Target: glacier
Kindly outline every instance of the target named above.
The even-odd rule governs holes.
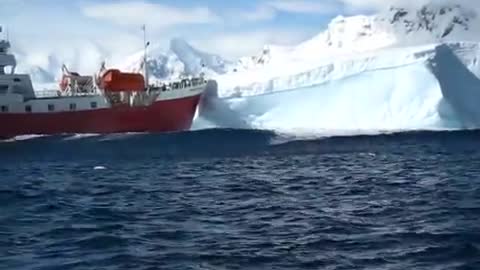
[[[448,70],[453,62],[457,61],[464,66],[456,55],[447,56],[436,53],[437,48],[432,48],[432,54],[422,56],[422,60],[412,61],[398,65],[385,66],[386,58],[380,58],[378,63],[368,61],[362,65],[357,62],[358,73],[348,68],[349,74],[339,78],[324,80],[325,74],[317,69],[289,78],[281,78],[289,85],[292,81],[301,86],[275,91],[273,87],[261,94],[249,94],[245,96],[219,97],[220,88],[212,87],[202,103],[199,115],[220,127],[266,129],[289,133],[309,133],[356,132],[429,129],[448,129],[473,128],[480,125],[480,121],[468,121],[466,116],[457,114],[456,110],[464,106],[463,100],[454,104],[443,92],[443,88],[437,77],[450,81],[449,74],[434,74],[430,68],[429,63],[437,63]],[[467,99],[475,97],[474,93],[466,92],[458,85],[446,87],[455,90],[459,96],[465,95]],[[397,59],[395,54],[391,54],[391,60]],[[341,63],[337,63],[343,73]],[[275,83],[266,83],[271,87]],[[480,116],[480,111],[473,112]],[[462,74],[468,71],[463,69]]]
[[[393,7],[383,13],[371,16],[336,17],[326,30],[310,40],[293,47],[266,46],[259,56],[241,60],[237,71],[219,75],[215,78],[217,85],[211,89],[202,103],[199,112],[200,121],[221,127],[266,129],[295,134],[333,134],[422,130],[466,129],[480,128],[480,111],[475,104],[479,100],[480,88],[478,59],[480,55],[478,35],[479,31],[477,14],[465,7],[455,4],[437,5],[433,2],[416,10]]]
[[[480,128],[480,111],[476,105],[480,91],[480,68],[479,64],[480,48],[480,22],[476,10],[468,6],[468,2],[454,0],[446,2],[433,1],[418,8],[396,6],[372,15],[337,16],[317,35],[295,46],[283,46],[268,44],[256,55],[233,60],[199,50],[179,38],[173,39],[166,51],[156,46],[149,50],[148,67],[153,81],[167,81],[182,76],[204,73],[210,80],[195,117],[192,129],[226,128],[268,129],[283,133],[304,134],[333,134],[422,130],[469,129]],[[27,55],[23,51],[21,55],[30,64],[19,68],[32,74],[35,83],[44,88],[53,86],[59,78],[61,61],[53,53],[42,57]],[[93,72],[102,58],[102,51],[89,44],[89,56],[70,57],[68,63],[73,70]],[[144,53],[140,51],[127,57],[107,60],[107,65],[133,71],[140,71]],[[86,68],[87,58],[94,59],[92,66]]]

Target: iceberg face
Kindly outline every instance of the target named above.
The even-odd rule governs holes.
[[[319,132],[357,130],[396,130],[450,128],[461,128],[460,124],[444,121],[438,110],[442,97],[441,90],[435,77],[423,63],[416,63],[405,66],[364,72],[359,74],[313,86],[247,97],[220,99],[213,101],[211,107],[203,105],[201,115],[220,126],[234,128],[250,128],[269,129],[284,132]]]
[[[284,97],[281,104],[277,104],[273,109],[255,119],[254,123],[257,127],[287,131],[305,128],[320,130],[340,130],[344,129],[353,130],[371,130],[412,129],[428,127],[432,128],[441,124],[436,109],[441,98],[441,94],[433,77],[423,65],[415,64],[405,67],[367,72],[340,80],[330,82],[322,85],[309,87],[301,91],[292,91]],[[284,104],[290,104],[292,109],[285,110]]]

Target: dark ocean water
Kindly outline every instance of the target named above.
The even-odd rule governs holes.
[[[16,142],[0,142],[0,269],[307,269],[480,269],[480,132],[421,132],[375,136],[340,137],[291,142],[268,131],[208,130],[166,135],[127,135],[83,137],[45,137]]]

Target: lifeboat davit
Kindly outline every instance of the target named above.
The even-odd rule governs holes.
[[[93,87],[92,77],[90,76],[83,76],[76,72],[70,72],[64,64],[62,68],[63,74],[59,84],[60,89],[64,92],[75,84],[75,86],[81,89],[92,89]]]

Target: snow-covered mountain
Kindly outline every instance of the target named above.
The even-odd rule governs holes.
[[[107,68],[118,68],[123,70],[139,72],[142,71],[144,52],[140,51],[122,59],[112,59],[113,57],[98,47],[89,46],[87,51],[74,50],[68,54],[57,55],[53,53],[38,52],[30,53],[26,53],[18,48],[13,48],[19,62],[18,71],[30,74],[34,83],[44,88],[53,85],[60,79],[61,73],[61,68],[64,63],[72,70],[85,74],[93,75],[100,67],[102,61],[106,61]],[[230,70],[234,64],[217,55],[206,53],[195,48],[182,39],[177,38],[171,40],[169,48],[165,51],[159,47],[148,48],[148,66],[152,82],[159,80],[168,80],[177,78],[184,75],[197,75],[203,72],[206,76],[210,77],[225,73]]]
[[[206,76],[210,77],[226,73],[233,64],[217,55],[207,53],[196,49],[181,38],[171,39],[169,49],[165,52],[158,48],[149,51],[149,56],[147,61],[150,74],[154,79],[163,80],[168,80],[178,78],[179,76],[194,75],[198,75],[203,72]],[[142,67],[144,52],[139,52],[127,59],[121,68],[125,70],[136,71],[140,71]]]
[[[383,48],[394,46],[400,47],[438,42],[459,41],[480,41],[480,20],[475,12],[467,7],[456,4],[441,5],[433,2],[420,8],[411,10],[400,7],[392,7],[388,10],[372,16],[359,15],[350,17],[338,16],[329,23],[327,29],[311,39],[296,46],[290,47],[284,47],[272,45],[267,45],[257,56],[247,57],[240,59],[240,67],[262,66],[272,61],[279,60],[287,60],[310,59],[317,60],[323,58],[330,58],[335,55],[352,55],[363,52],[373,51]]]
[[[346,18],[340,15],[330,23],[327,30],[311,40],[299,46],[297,50],[302,51],[318,49],[318,45],[322,44],[322,49],[330,53],[361,52],[378,49],[389,46],[401,46],[421,44],[442,41],[465,41],[478,40],[474,35],[480,31],[476,13],[463,6],[455,4],[441,5],[433,2],[418,9],[412,10],[400,7],[392,7],[387,11],[371,16],[356,16]]]
[[[311,39],[296,46],[287,47],[268,45],[257,55],[240,59],[235,69],[239,71],[261,73],[253,76],[244,76],[257,80],[270,78],[274,76],[282,76],[307,70],[329,62],[337,62],[341,60],[350,60],[370,54],[374,55],[380,51],[390,48],[398,47],[402,48],[419,45],[446,42],[464,42],[471,41],[476,42],[480,40],[480,21],[477,14],[466,6],[455,4],[441,5],[433,2],[418,9],[410,9],[399,7],[394,7],[375,15],[369,16],[361,15],[349,17],[338,16],[329,23],[327,29]],[[288,64],[289,69],[276,68]],[[245,83],[249,81],[241,80]]]
[[[476,12],[468,7],[457,4],[440,4],[433,2],[418,9],[409,9],[401,7],[392,7],[381,13],[369,16],[360,15],[349,17],[339,16],[331,21],[325,31],[310,39],[296,46],[287,47],[268,45],[256,56],[241,58],[234,69],[238,72],[231,72],[217,77],[219,84],[221,96],[257,94],[266,91],[272,91],[281,87],[287,87],[291,88],[304,86],[305,80],[298,85],[294,82],[307,73],[315,69],[316,75],[309,74],[309,80],[316,83],[360,72],[366,69],[405,64],[415,59],[413,52],[420,49],[408,49],[412,47],[442,43],[475,42],[480,41],[480,20]],[[390,53],[396,49],[397,57],[389,59],[381,56]],[[278,81],[291,81],[285,85]]]

